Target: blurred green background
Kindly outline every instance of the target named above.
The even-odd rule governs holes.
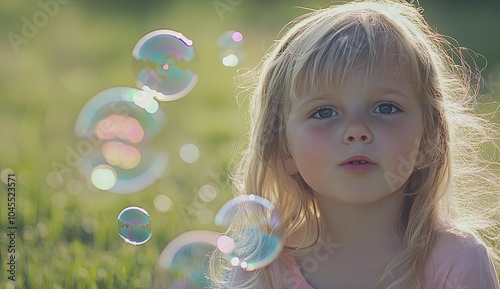
[[[279,34],[283,26],[309,8],[318,8],[329,3],[315,0],[263,1],[239,0],[201,1],[63,0],[21,1],[6,0],[0,3],[0,171],[11,169],[17,176],[16,238],[17,262],[16,283],[8,283],[6,270],[7,246],[7,187],[1,182],[0,215],[0,288],[54,288],[150,288],[155,264],[161,251],[168,242],[183,232],[200,229],[224,230],[213,225],[211,219],[225,201],[231,198],[232,193],[228,178],[232,158],[237,158],[238,142],[243,142],[248,127],[245,109],[246,100],[235,84],[235,76],[255,66]],[[152,149],[167,150],[171,158],[168,171],[151,186],[135,194],[119,195],[91,189],[76,168],[70,166],[62,182],[54,182],[50,174],[56,164],[67,164],[68,151],[78,146],[73,127],[79,112],[91,97],[106,89],[120,86],[135,87],[131,51],[138,39],[148,32],[163,28],[179,31],[194,41],[196,57],[194,64],[200,80],[190,94],[178,101],[159,104],[169,119],[151,144]],[[447,0],[438,1],[422,0],[423,14],[432,27],[478,54],[472,58],[483,71],[482,102],[500,99],[500,2],[496,0],[469,1]],[[117,234],[116,217],[123,208],[136,205],[145,208],[151,214],[153,237],[145,245],[137,246],[126,244]],[[218,38],[226,30],[237,30],[244,34],[243,61],[235,68],[223,66],[219,57]],[[23,36],[24,18],[33,23],[33,16],[45,13],[40,3],[50,3],[53,14],[29,37]],[[196,144],[200,151],[200,159],[191,165],[179,158],[179,148],[186,143]],[[212,201],[199,201],[198,191],[205,183],[216,187],[217,197]],[[154,205],[158,195],[166,196],[173,202],[169,210]],[[19,42],[13,42],[12,33],[25,39]]]

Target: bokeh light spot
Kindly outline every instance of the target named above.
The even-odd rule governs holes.
[[[244,54],[242,49],[243,45],[243,37],[242,33],[236,31],[230,30],[222,33],[219,37],[217,41],[217,45],[220,49],[219,58],[224,66],[230,67],[234,67],[241,63],[242,59],[244,58]]]
[[[231,253],[234,249],[235,248],[235,244],[232,238],[224,235],[217,239],[217,248],[222,252],[226,254],[227,254]]]
[[[199,196],[201,200],[202,200],[205,202],[210,202],[212,201],[216,198],[217,194],[216,188],[209,184],[206,184],[201,187],[198,193]]]
[[[242,33],[238,32],[235,31],[232,35],[232,37],[233,41],[237,42],[241,42],[243,39],[243,37]]]
[[[172,201],[169,197],[163,194],[158,194],[154,199],[154,205],[157,211],[158,210],[160,212],[165,213],[169,211],[172,207],[173,202]]]
[[[230,261],[232,265],[233,266],[238,266],[240,263],[240,261],[238,257],[233,257],[233,259],[232,257]]]
[[[97,166],[92,170],[90,178],[93,185],[97,188],[103,190],[108,190],[110,189],[116,184],[117,180],[117,174],[114,168],[113,167],[108,165],[103,164]]]
[[[224,66],[233,67],[237,66],[239,62],[239,60],[237,56],[233,54],[229,54],[229,55],[223,57],[222,62]]]
[[[10,168],[4,168],[0,173],[0,177],[3,183],[7,185],[8,185],[9,181],[8,178],[10,173],[12,179],[12,175],[14,175],[14,171]]]
[[[192,144],[186,144],[181,147],[180,152],[180,156],[183,161],[187,163],[193,163],[197,161],[199,157],[200,153],[198,148],[196,145]]]

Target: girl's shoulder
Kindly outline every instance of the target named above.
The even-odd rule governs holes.
[[[272,282],[276,289],[286,288],[287,289],[314,289],[307,281],[302,274],[299,266],[295,258],[290,251],[285,249],[275,261],[271,263],[268,267],[270,278]]]
[[[257,278],[253,278],[252,275],[256,272],[248,272],[238,267],[233,268],[228,279],[228,288],[241,288],[264,289],[274,288],[275,289],[315,289],[309,285],[301,272],[299,266],[289,250],[285,249],[281,253],[277,258],[259,272]]]
[[[468,233],[445,230],[438,233],[435,245],[432,250],[425,270],[426,278],[428,285],[424,288],[444,288],[442,289],[455,288],[463,289],[468,288],[481,288],[488,289],[499,288],[497,276],[486,246],[472,234]]]

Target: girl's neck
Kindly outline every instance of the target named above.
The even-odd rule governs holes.
[[[397,233],[404,195],[395,193],[377,202],[368,204],[361,204],[343,203],[339,201],[317,194],[318,205],[321,213],[321,218],[324,225],[323,237],[328,237],[334,242],[338,243],[343,249],[352,249],[357,251],[390,250],[401,246],[401,240]]]

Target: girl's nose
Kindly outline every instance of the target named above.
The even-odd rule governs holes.
[[[368,127],[364,123],[359,120],[353,120],[347,125],[346,130],[343,136],[343,142],[346,144],[350,144],[355,142],[370,143],[372,140],[372,135]]]

